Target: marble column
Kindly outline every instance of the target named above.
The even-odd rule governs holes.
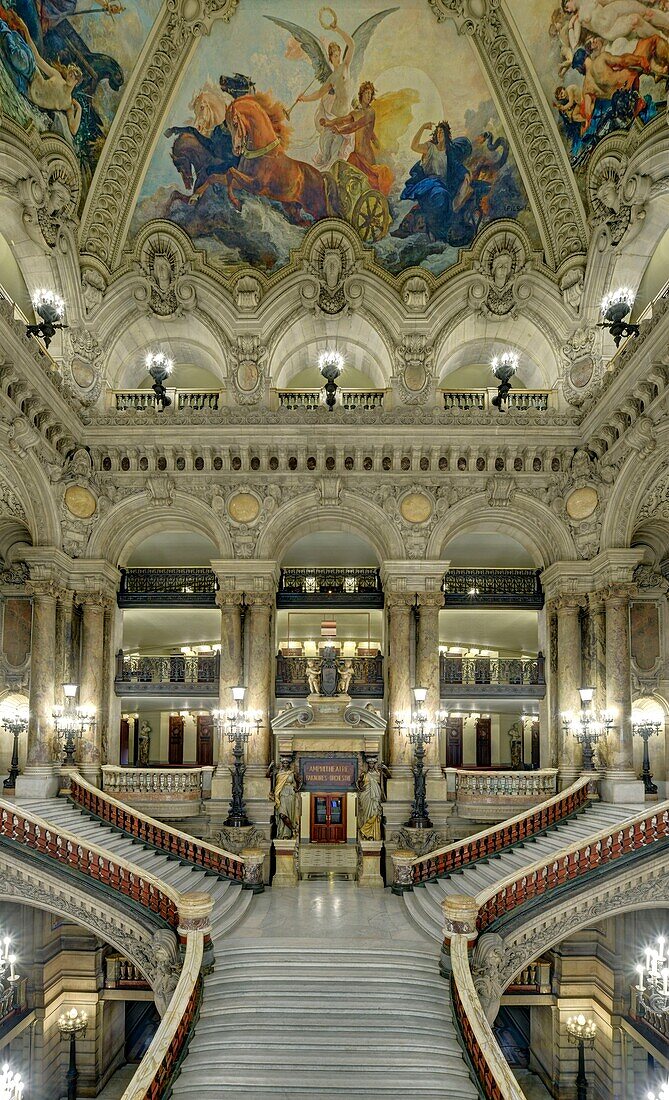
[[[604,594],[600,591],[588,593],[588,602],[590,622],[591,674],[591,682],[588,686],[594,687],[593,707],[596,711],[606,707],[606,627]]]
[[[398,719],[406,721],[411,712],[412,696],[411,692],[410,669],[412,618],[411,610],[412,598],[405,595],[386,593],[386,603],[388,614],[388,642],[387,665],[388,695],[388,730],[389,762],[392,771],[393,765],[408,765],[411,760],[411,748],[406,735],[397,729],[395,724]]]
[[[248,747],[248,764],[268,767],[271,752],[270,695],[273,661],[273,640],[271,634],[271,618],[273,597],[268,594],[259,594],[248,597],[247,601],[249,606],[247,644],[245,657],[247,690],[245,700],[245,708],[260,713],[262,725],[258,734],[251,737]]]
[[[56,645],[55,668],[55,684],[59,685],[73,681],[73,673],[72,669],[73,659],[73,633],[74,593],[68,589],[63,589],[59,594],[56,611]]]
[[[54,771],[54,730],[52,713],[55,703],[56,615],[57,601],[62,590],[51,581],[34,580],[28,583],[27,590],[32,597],[31,665],[30,674],[28,747],[25,772],[16,779],[16,797],[43,797],[56,794],[58,786]]]
[[[242,633],[241,594],[233,591],[219,590],[216,596],[216,601],[221,611],[221,640],[219,682],[219,709],[226,711],[233,706],[232,688],[243,684],[242,659]],[[218,746],[217,775],[228,775],[227,768],[233,761],[232,744],[222,730]]]
[[[80,759],[82,775],[91,782],[99,784],[103,744],[106,752],[108,740],[107,717],[104,712],[103,703],[104,652],[105,629],[105,612],[110,603],[108,599],[101,591],[91,591],[78,594],[82,609],[82,634],[78,702],[80,706],[94,710],[95,722],[83,735]]]
[[[579,688],[583,686],[581,682],[581,634],[579,612],[584,602],[583,597],[573,594],[560,595],[553,603],[557,614],[557,642],[558,720],[559,726],[558,743],[560,747],[559,760],[560,780],[563,787],[572,783],[580,773],[580,748],[571,734],[565,734],[562,725],[562,715],[566,712],[578,713],[581,707],[579,692]]]
[[[644,801],[643,785],[633,772],[632,744],[630,635],[629,626],[629,602],[635,586],[627,584],[611,584],[603,593],[605,605],[606,627],[605,631],[606,649],[606,707],[614,712],[614,726],[609,738],[604,797],[612,801]]]
[[[439,612],[443,605],[443,594],[440,590],[436,592],[424,593],[419,594],[419,614],[416,656],[416,685],[427,689],[425,708],[432,715],[436,715],[440,708],[439,653]],[[426,751],[425,764],[439,764],[439,740],[436,730]]]

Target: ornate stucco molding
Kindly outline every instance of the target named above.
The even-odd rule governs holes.
[[[134,71],[125,96],[117,112],[97,168],[82,219],[80,235],[81,250],[95,256],[111,269],[116,265],[134,207],[134,199],[150,154],[156,125],[176,89],[193,50],[200,37],[209,33],[213,22],[218,19],[229,20],[237,7],[238,0],[167,0]]]
[[[482,68],[495,95],[503,123],[520,169],[540,231],[548,265],[557,267],[574,255],[588,251],[588,229],[578,188],[566,154],[550,116],[545,97],[526,59],[500,0],[428,0],[438,21],[450,19],[456,24],[459,33],[470,37]]]

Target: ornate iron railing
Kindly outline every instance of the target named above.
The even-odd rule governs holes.
[[[495,412],[496,408],[492,404],[492,400],[497,394],[497,388],[473,388],[464,390],[443,390],[444,406],[446,411],[468,412],[473,410],[483,412]],[[528,411],[544,412],[555,405],[555,391],[547,390],[530,390],[512,389],[508,396],[508,409],[514,411]]]
[[[323,391],[316,389],[277,390],[279,408],[289,411],[301,410],[312,411],[324,407]],[[370,410],[383,408],[385,390],[360,390],[337,388],[337,403],[347,410]]]
[[[527,659],[515,658],[496,658],[480,657],[466,658],[440,653],[440,693],[442,697],[475,696],[520,696],[543,699],[546,690],[545,675],[545,658],[540,652],[536,658]]]
[[[509,568],[471,569],[458,567],[451,569],[445,574],[442,586],[445,596],[445,607],[489,607],[494,608],[515,607],[527,609],[542,609],[544,601],[544,597],[539,578],[539,570]]]
[[[166,392],[171,399],[171,404],[166,409],[160,408],[161,416],[185,410],[197,411],[218,410],[223,396],[220,391],[204,390],[181,390],[167,387]],[[151,389],[143,390],[114,391],[111,395],[112,408],[120,412],[139,412],[158,409],[155,393]]]
[[[215,598],[218,585],[215,574],[211,569],[203,567],[185,567],[183,568],[134,568],[121,570],[121,581],[118,596],[118,607],[125,608],[136,606],[172,607],[216,607]]]
[[[384,698],[383,657],[378,651],[375,657],[344,658],[340,663],[348,665],[350,661],[352,675],[346,691],[351,697]],[[321,667],[323,659],[315,658],[284,656],[280,651],[277,657],[275,687],[276,697],[302,697],[310,694],[307,672],[307,665]],[[343,689],[340,672],[339,677],[338,690]]]
[[[201,654],[193,657],[182,655],[129,655],[120,650],[116,658],[115,690],[118,696],[147,694],[180,695],[178,694],[217,696],[219,689],[219,654]]]
[[[286,568],[281,571],[277,596],[277,607],[320,606],[346,607],[355,606],[371,608],[383,607],[383,595],[379,571],[373,568],[314,567],[310,568]]]

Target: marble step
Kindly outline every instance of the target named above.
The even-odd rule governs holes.
[[[414,1067],[408,1068],[389,1065],[382,1070],[362,1068],[353,1072],[349,1067],[302,1074],[299,1067],[271,1067],[266,1070],[253,1064],[239,1067],[222,1067],[219,1062],[210,1067],[191,1066],[188,1058],[174,1086],[172,1095],[176,1099],[182,1097],[191,1100],[194,1089],[202,1096],[217,1097],[231,1093],[244,1097],[263,1096],[282,1100],[297,1096],[316,1097],[344,1097],[348,1100],[364,1100],[369,1097],[387,1099],[391,1095],[402,1099],[428,1097],[442,1100],[446,1097],[476,1099],[479,1093],[464,1070],[463,1076],[456,1076],[451,1068],[443,1071],[429,1070],[424,1075]],[[389,1083],[394,1091],[389,1092]]]
[[[297,1059],[301,1068],[329,1068],[355,1070],[359,1067],[376,1068],[420,1065],[422,1073],[430,1069],[447,1070],[462,1076],[469,1076],[458,1049],[450,1053],[447,1046],[411,1044],[403,1049],[387,1044],[383,1045],[375,1040],[373,1046],[361,1045],[359,1033],[353,1031],[344,1039],[330,1040],[326,1037],[314,1042],[300,1039],[291,1043],[285,1041],[282,1033],[274,1030],[259,1036],[258,1041],[246,1039],[242,1041],[233,1033],[219,1035],[218,1043],[213,1035],[206,1041],[199,1040],[196,1034],[189,1047],[189,1057],[195,1059],[199,1066],[210,1064],[220,1058],[221,1041],[225,1043],[226,1068],[251,1064],[259,1048],[263,1053],[263,1057],[277,1062],[290,1051],[299,1052]]]
[[[257,1048],[274,1039],[280,1047],[295,1048],[325,1044],[348,1043],[353,1033],[355,1042],[359,1046],[358,1028],[360,1023],[359,1019],[329,1018],[326,1024],[319,1020],[303,1019],[299,1029],[283,1029],[278,1037],[276,1031],[276,1013],[254,1013],[252,1018],[243,1017],[230,1023],[233,1033],[231,1037],[235,1043],[247,1043]],[[374,1048],[396,1047],[407,1043],[407,1028],[404,1013],[388,1013],[381,1007],[374,1018]],[[437,1021],[431,1018],[420,1022],[420,1030],[410,1037],[412,1049],[440,1047],[446,1041],[456,1040],[457,1032],[451,1019]],[[192,1043],[220,1044],[223,1035],[227,1035],[227,1025],[222,1028],[218,1016],[208,1018],[201,1015]]]

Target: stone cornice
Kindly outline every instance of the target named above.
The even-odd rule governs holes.
[[[255,599],[261,601],[270,594],[273,602],[280,575],[280,567],[277,561],[232,559],[233,560],[212,560],[211,567],[217,577],[221,590],[231,594],[237,592],[246,594],[249,604]]]
[[[381,563],[380,572],[384,590],[396,596],[402,597],[406,594],[429,594],[440,593],[443,578],[449,567],[450,562],[439,560],[435,561],[423,560],[386,560]]]
[[[541,582],[548,600],[564,597],[572,597],[576,598],[612,585],[631,583],[634,570],[642,559],[644,552],[642,548],[612,548],[598,554],[590,560],[578,561],[559,561],[553,563],[545,569],[541,575]]]

